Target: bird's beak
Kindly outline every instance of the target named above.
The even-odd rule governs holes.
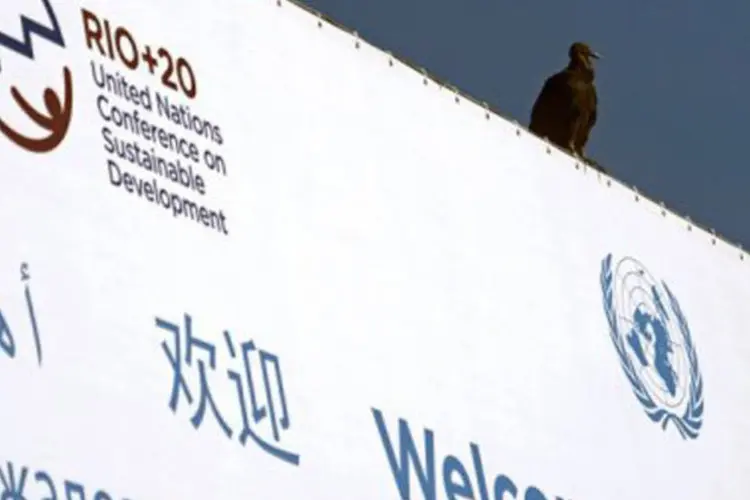
[[[591,57],[595,59],[600,59],[602,58],[600,53],[593,51],[590,54]]]

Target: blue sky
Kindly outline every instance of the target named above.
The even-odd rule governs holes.
[[[583,0],[520,2],[492,0],[302,0],[358,33],[372,44],[409,59],[476,98],[489,102],[505,115],[527,125],[530,108],[544,78],[567,63],[567,48],[574,40],[586,41],[602,54],[597,76],[600,99],[600,118],[589,142],[588,153],[608,168],[614,176],[700,224],[714,228],[727,239],[750,249],[750,225],[744,221],[749,207],[750,173],[744,147],[750,146],[750,100],[745,92],[750,91],[750,4],[746,0],[696,1],[638,0],[624,3]]]

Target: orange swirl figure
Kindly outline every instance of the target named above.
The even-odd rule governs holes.
[[[46,116],[31,106],[15,86],[11,87],[11,93],[18,106],[37,124],[50,132],[48,136],[38,139],[25,136],[10,127],[0,117],[0,131],[9,139],[18,145],[30,151],[40,153],[48,152],[56,148],[66,136],[71,119],[73,94],[71,73],[68,67],[64,67],[63,71],[65,80],[64,99],[64,104],[61,104],[60,99],[54,89],[48,88],[44,91],[44,100],[47,112]]]

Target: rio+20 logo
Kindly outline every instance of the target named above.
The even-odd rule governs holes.
[[[45,110],[41,111],[32,106],[16,86],[11,87],[11,95],[16,104],[28,118],[45,131],[45,135],[41,137],[28,136],[20,132],[0,117],[0,133],[21,148],[34,153],[46,153],[55,149],[66,137],[71,120],[73,105],[73,85],[71,72],[68,66],[62,66],[63,82],[63,99],[50,86],[44,90],[43,97]],[[65,41],[55,13],[49,0],[41,0],[48,19],[43,24],[19,13],[22,40],[0,31],[0,51],[11,52],[28,59],[35,60],[35,44],[45,41],[65,49]]]
[[[675,296],[665,282],[654,279],[645,267],[633,257],[624,257],[613,265],[613,258],[610,254],[603,258],[600,277],[605,315],[608,321],[611,339],[618,355],[621,366],[636,396],[650,419],[665,431],[670,421],[684,439],[694,439],[698,437],[703,423],[704,412],[703,383],[695,347],[687,321]]]

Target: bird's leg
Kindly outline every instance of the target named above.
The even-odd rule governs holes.
[[[573,140],[571,140],[568,145],[568,149],[573,156],[578,159],[582,158],[581,157],[581,156],[576,149],[575,144]]]
[[[568,149],[571,155],[578,161],[585,161],[585,157],[583,155],[577,148],[575,143],[572,139],[568,145]]]
[[[580,116],[577,116],[575,120],[574,119],[573,129],[571,132],[570,139],[568,144],[568,148],[571,153],[576,159],[580,159],[582,155],[577,149],[576,144],[576,140],[581,123]]]

